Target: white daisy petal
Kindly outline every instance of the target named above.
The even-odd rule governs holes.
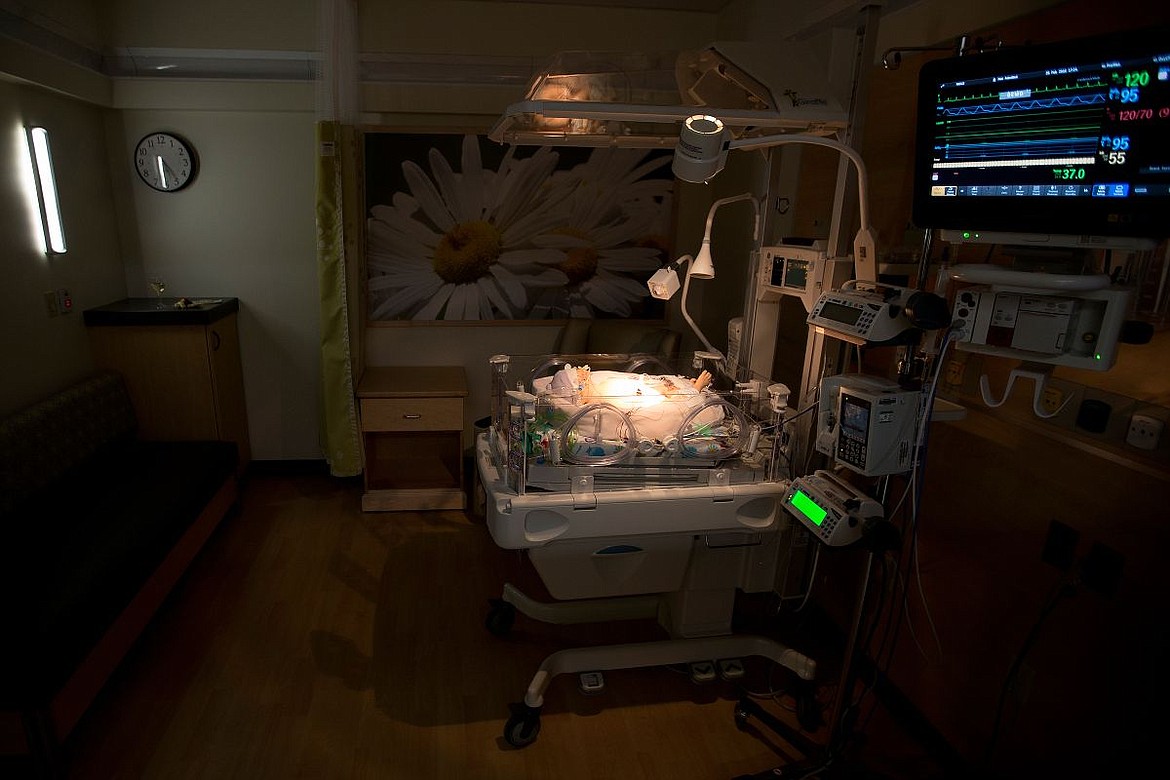
[[[599,255],[598,263],[600,267],[612,272],[638,273],[657,270],[659,266],[658,251],[652,248],[629,248],[625,249],[613,249],[603,250]]]
[[[460,284],[456,286],[449,299],[444,314],[443,319],[465,319],[464,310],[466,306],[467,292],[467,285]]]
[[[443,285],[431,298],[413,317],[414,320],[434,320],[455,290],[456,286],[449,283]]]
[[[538,249],[525,249],[509,250],[501,253],[498,262],[510,267],[523,265],[556,263],[563,262],[565,255],[560,250],[552,249]]]
[[[524,285],[532,287],[563,287],[568,284],[568,277],[561,270],[549,268],[538,274],[527,274],[519,277]]]
[[[479,139],[474,135],[466,134],[463,140],[461,162],[461,182],[462,198],[468,219],[478,220],[483,218],[484,212],[485,195],[482,159],[480,151]]]
[[[469,221],[470,217],[462,200],[462,192],[458,184],[456,175],[452,170],[450,164],[440,151],[432,147],[428,153],[432,176],[442,195],[445,206],[457,223]]]
[[[500,292],[498,287],[493,281],[487,277],[482,277],[476,281],[484,298],[501,314],[506,318],[511,319],[513,318],[512,310]]]
[[[498,264],[492,266],[491,271],[511,304],[519,308],[523,307],[526,300],[524,286],[520,283],[519,278]]]
[[[611,276],[602,277],[612,292],[617,292],[623,295],[630,300],[638,300],[648,296],[649,292],[645,284],[625,277]]]
[[[449,210],[443,202],[439,193],[429,179],[418,165],[410,161],[405,161],[401,166],[409,188],[426,215],[440,230],[449,231],[456,223]]]
[[[606,312],[626,316],[630,315],[630,307],[626,302],[616,296],[612,295],[609,289],[599,284],[591,284],[582,288],[586,298],[594,307]]]
[[[411,307],[419,301],[434,295],[441,283],[436,277],[434,286],[405,288],[391,295],[371,312],[371,319],[380,319],[386,317],[395,317],[407,313]]]
[[[580,247],[591,247],[595,243],[587,239],[576,236],[557,234],[544,234],[535,236],[530,240],[535,246],[562,249],[568,249]]]

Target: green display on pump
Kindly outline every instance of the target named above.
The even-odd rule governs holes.
[[[811,522],[818,527],[821,526],[827,514],[825,510],[816,503],[807,495],[799,490],[794,490],[790,503],[797,509]]]

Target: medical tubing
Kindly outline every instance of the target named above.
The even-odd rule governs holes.
[[[729,411],[739,427],[739,435],[734,446],[729,449],[723,449],[717,457],[722,458],[732,457],[740,452],[746,443],[749,425],[746,418],[740,409],[720,398],[716,397],[710,399],[692,411],[685,417],[680,425],[677,435],[680,446],[680,454],[684,457],[703,457],[703,454],[696,452],[692,454],[687,451],[686,440],[695,434],[687,432],[688,425],[699,415],[706,410],[715,406],[722,406]]]
[[[604,410],[611,410],[618,415],[626,431],[626,435],[622,440],[624,448],[614,453],[594,458],[578,459],[566,447],[562,447],[561,456],[564,461],[581,465],[611,465],[625,461],[636,454],[636,429],[626,413],[615,405],[605,402],[599,402],[588,405],[569,418],[557,431],[560,441],[567,443],[569,434],[587,414]]]

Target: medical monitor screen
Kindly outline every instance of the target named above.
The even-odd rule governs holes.
[[[920,71],[912,220],[918,228],[1161,238],[1170,235],[1170,29],[1162,28],[1069,42],[1011,48],[926,63]]]
[[[831,301],[825,301],[820,308],[820,315],[825,319],[852,326],[856,324],[860,318],[863,311],[860,307],[848,306]]]

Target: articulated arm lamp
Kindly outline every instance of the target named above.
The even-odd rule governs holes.
[[[720,119],[707,115],[696,115],[684,120],[672,167],[676,176],[684,181],[706,183],[723,169],[728,151],[732,149],[759,149],[794,143],[822,146],[834,149],[850,160],[857,173],[860,226],[853,243],[855,278],[861,281],[877,282],[875,237],[870,227],[867,197],[867,175],[865,166],[860,156],[853,148],[834,140],[807,134],[785,134],[729,140],[729,133]]]

